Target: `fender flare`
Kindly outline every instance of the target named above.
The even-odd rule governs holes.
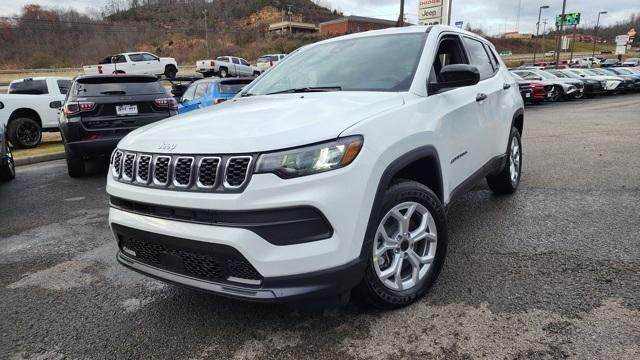
[[[391,184],[396,174],[405,167],[420,159],[428,158],[433,160],[438,168],[438,181],[441,189],[435,194],[444,202],[444,190],[441,165],[438,153],[434,146],[429,145],[417,148],[402,155],[389,164],[384,171],[379,181],[374,200],[369,216],[360,254],[360,259],[366,263],[366,246],[370,246],[373,240],[375,228],[372,224],[376,221],[381,214],[382,205],[384,194]]]

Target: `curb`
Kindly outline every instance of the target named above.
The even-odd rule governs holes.
[[[14,159],[16,166],[20,166],[39,163],[44,162],[62,159],[66,158],[64,152],[59,153],[55,153],[40,155],[31,156],[27,157]]]

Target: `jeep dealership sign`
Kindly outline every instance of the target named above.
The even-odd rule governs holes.
[[[449,25],[450,6],[451,0],[419,0],[419,12],[418,17],[420,25],[433,25],[442,24]]]

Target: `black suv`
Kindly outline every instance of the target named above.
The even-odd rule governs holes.
[[[76,78],[66,98],[60,122],[60,129],[64,141],[69,177],[79,177],[85,175],[85,160],[109,155],[123,137],[131,131],[140,127],[176,115],[177,103],[154,76],[112,75],[99,75],[97,76],[81,76]]]

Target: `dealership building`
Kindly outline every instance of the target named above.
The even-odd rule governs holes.
[[[325,35],[342,35],[350,33],[364,32],[364,31],[384,29],[386,28],[395,27],[397,23],[396,21],[373,18],[357,16],[349,16],[321,23],[320,24],[320,34]]]

